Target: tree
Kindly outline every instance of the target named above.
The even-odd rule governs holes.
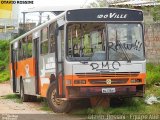
[[[155,22],[160,21],[160,5],[158,5],[151,8],[151,13],[153,17],[153,19]]]
[[[111,4],[121,3],[122,2],[126,2],[130,0],[96,0],[95,2],[89,3],[91,4],[85,7],[91,8],[98,7],[107,7]]]
[[[106,0],[96,0],[96,2],[89,3],[91,4],[87,7],[93,7],[91,8],[98,7],[105,7],[106,5]]]

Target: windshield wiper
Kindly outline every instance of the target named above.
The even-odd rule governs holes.
[[[126,58],[128,63],[131,63],[131,60],[128,55],[125,49],[122,44],[118,39],[117,41],[117,29],[116,31],[116,45],[118,42],[118,44],[123,52],[123,53]]]
[[[121,42],[119,41],[120,48],[121,48],[126,58],[128,63],[131,63],[131,58],[130,60],[129,56],[126,51]]]

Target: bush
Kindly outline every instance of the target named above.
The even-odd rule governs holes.
[[[148,63],[147,66],[147,79],[146,77],[147,86],[150,87],[150,86],[156,84],[154,83],[160,82],[160,65],[156,64],[154,64]]]
[[[9,80],[9,71],[8,67],[9,61],[9,41],[7,40],[0,40],[0,82],[6,81]]]

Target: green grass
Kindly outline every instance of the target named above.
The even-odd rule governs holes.
[[[21,99],[20,99],[18,95],[14,94],[11,94],[3,96],[3,99],[9,99],[14,101],[18,103],[23,103]]]
[[[144,103],[144,99],[142,98],[133,98],[132,100],[128,100],[124,103],[121,105],[114,107],[110,106],[112,107],[107,108],[99,107],[83,109],[75,111],[74,111],[70,114],[81,116],[81,115],[85,116],[90,115],[109,115],[107,114],[114,115],[120,115],[137,114],[159,114],[160,112],[160,104],[156,103],[158,104],[148,105]]]
[[[127,99],[123,101],[121,105],[116,106],[112,106],[108,108],[98,107],[93,108],[89,108],[77,111],[72,112],[72,114],[81,115],[89,115],[93,114],[94,115],[98,115],[113,114],[113,115],[116,114],[114,115],[120,114],[124,114],[137,113],[137,114],[143,111],[143,113],[146,113],[146,111],[144,111],[145,107],[145,102],[144,104],[143,99],[139,98],[135,98],[131,99]]]
[[[156,64],[154,64],[148,63],[147,66],[147,75],[146,82],[147,84],[146,85],[147,87],[151,87],[156,83],[160,82],[160,65]]]
[[[46,111],[52,111],[48,105],[47,101],[45,100],[47,99],[42,99],[40,100],[41,102],[42,107],[39,109]]]

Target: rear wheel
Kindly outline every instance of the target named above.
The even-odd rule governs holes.
[[[61,113],[65,112],[69,112],[71,108],[71,102],[67,100],[62,100],[56,97],[56,87],[54,81],[49,87],[47,94],[47,100],[48,104],[54,112]]]

